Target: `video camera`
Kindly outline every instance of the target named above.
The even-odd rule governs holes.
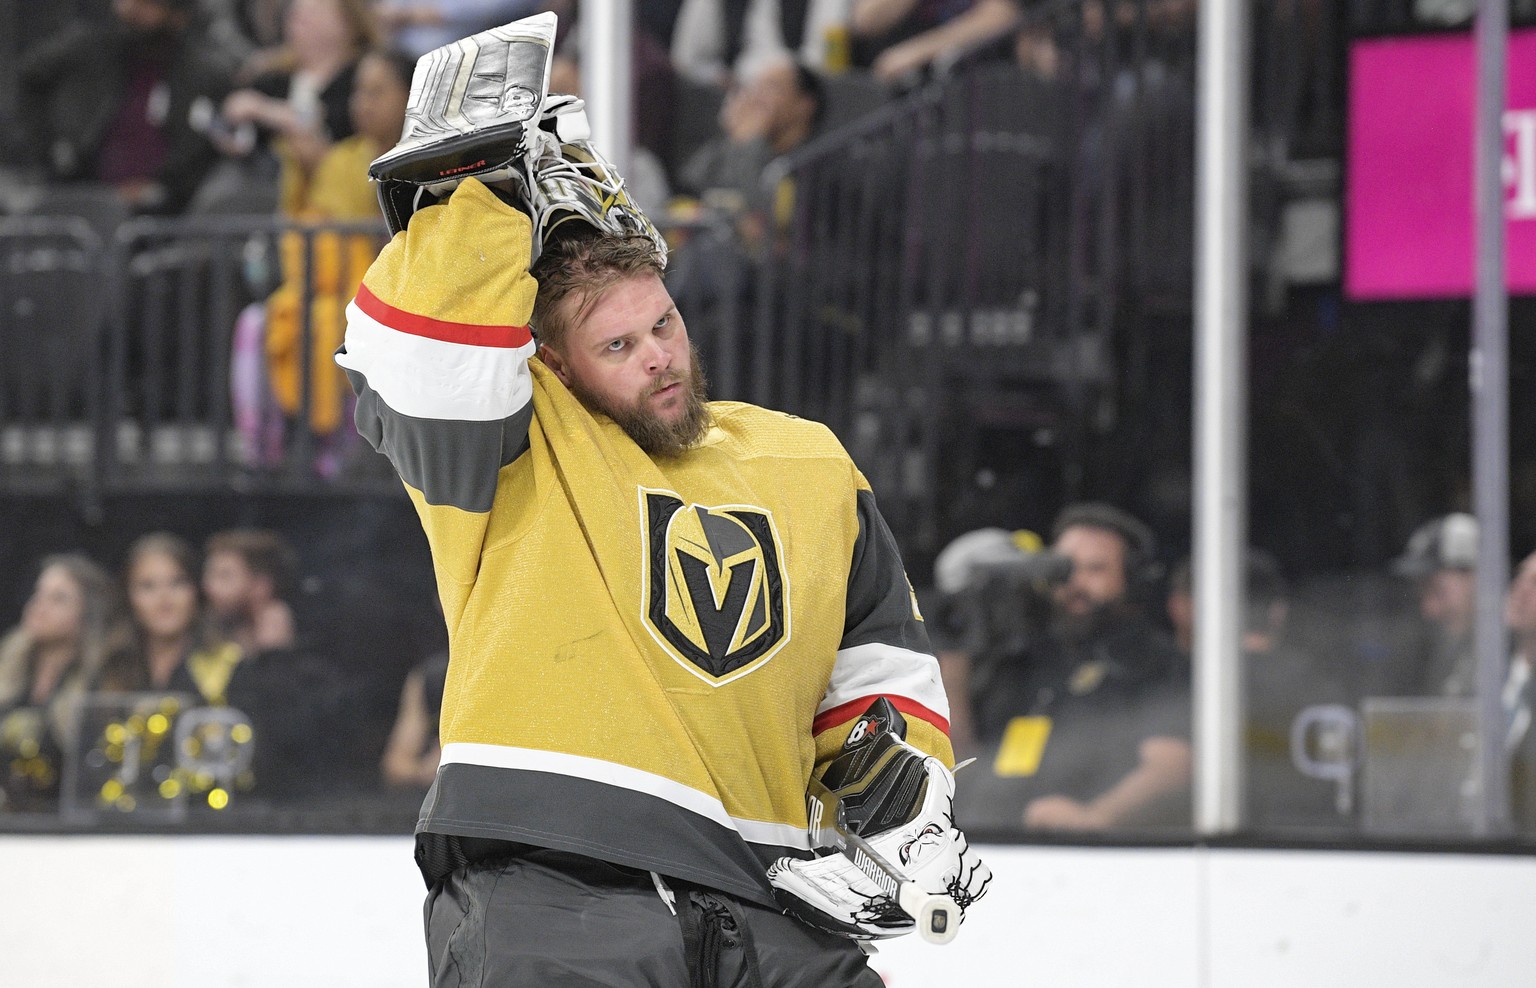
[[[935,584],[940,593],[951,596],[986,587],[1020,591],[1048,589],[1066,582],[1071,577],[1073,566],[1071,558],[1047,550],[1036,533],[1025,530],[1011,532],[1000,528],[983,528],[960,535],[941,551],[934,564]]]

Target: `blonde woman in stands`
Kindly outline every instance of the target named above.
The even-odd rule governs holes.
[[[0,809],[33,810],[49,808],[56,799],[63,758],[72,747],[74,723],[81,698],[103,665],[108,630],[116,612],[116,593],[108,573],[82,553],[52,555],[43,559],[34,591],[26,603],[20,624],[0,640],[0,777]]]

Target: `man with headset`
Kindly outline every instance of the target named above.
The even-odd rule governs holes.
[[[976,592],[1014,594],[1014,600],[970,609],[978,618],[964,626],[962,650],[972,662],[970,698],[980,762],[956,806],[957,819],[969,827],[1082,830],[1173,824],[1186,819],[1190,773],[1188,667],[1170,639],[1150,621],[1145,608],[1158,579],[1153,535],[1143,523],[1121,510],[1099,502],[1066,507],[1053,524],[1050,553],[1071,563],[1056,570],[1056,576],[1027,587],[995,583]],[[1000,629],[996,616],[1010,608],[1023,617]]]

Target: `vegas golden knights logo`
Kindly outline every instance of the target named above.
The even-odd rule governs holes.
[[[786,580],[772,518],[765,509],[744,505],[687,505],[671,491],[641,489],[646,575],[643,599],[646,623],[653,635],[688,670],[713,685],[722,685],[760,667],[777,652],[789,636]]]

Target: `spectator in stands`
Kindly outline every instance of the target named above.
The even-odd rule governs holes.
[[[818,71],[831,72],[846,68],[846,0],[807,0],[798,3],[779,0],[746,0],[732,3],[721,0],[682,0],[671,36],[671,60],[676,71],[687,79],[726,91],[757,72],[765,62],[782,60],[787,55]]]
[[[191,546],[181,537],[165,532],[155,532],[138,538],[128,549],[120,579],[128,606],[128,620],[118,631],[95,688],[115,692],[158,691],[185,692],[210,705],[224,704],[228,683],[243,653],[237,645],[218,636],[204,610],[200,593],[198,561]]]
[[[292,0],[284,20],[284,57],[277,67],[225,97],[214,131],[220,148],[231,160],[199,195],[198,209],[205,211],[237,209],[263,212],[301,197],[319,162],[332,145],[353,135],[349,105],[358,62],[363,53],[375,44],[378,32],[368,0]]]
[[[72,727],[79,703],[104,662],[108,630],[114,620],[116,596],[109,575],[82,553],[51,555],[42,561],[34,590],[23,610],[21,623],[0,641],[0,809],[28,810],[48,807],[56,797],[64,755],[73,747]]]
[[[958,55],[978,45],[1012,36],[1020,15],[1021,0],[853,0],[850,24],[854,65],[869,68],[877,78],[890,84],[912,79],[943,57]]]
[[[182,211],[219,157],[204,131],[228,88],[227,68],[206,51],[201,37],[192,30],[195,0],[114,0],[110,23],[75,23],[25,52],[18,71],[21,121],[50,181],[94,184],[115,191],[117,202],[125,212],[174,213]]]
[[[283,21],[288,0],[199,0],[208,41],[234,63],[233,79],[237,86],[244,85],[265,72],[278,66],[282,57]]]
[[[171,780],[164,773],[183,756],[169,743],[182,715],[198,708],[226,706],[228,685],[243,655],[238,646],[218,636],[202,605],[195,552],[184,539],[166,532],[155,532],[138,538],[129,548],[120,574],[128,615],[113,632],[108,656],[93,689],[100,694],[160,694],[100,697],[101,709],[114,710],[104,726],[99,719],[83,720],[81,743],[87,765],[115,763],[112,804],[125,811],[166,805],[165,801],[188,795],[203,799],[250,786],[236,767],[217,773],[221,759],[201,760],[197,772],[184,769]],[[210,744],[213,732],[226,739],[236,723],[214,720],[190,729],[204,752],[233,751],[235,745]],[[149,714],[160,714],[161,728],[151,730]],[[126,731],[132,742],[111,735],[113,731]],[[107,757],[114,744],[119,748],[115,758]]]
[[[375,6],[375,13],[389,43],[409,55],[413,60],[430,51],[482,31],[537,13],[543,6],[542,0],[380,0]]]
[[[1507,747],[1512,750],[1520,746],[1528,735],[1532,718],[1532,673],[1536,671],[1536,551],[1522,560],[1517,568],[1506,596],[1505,622],[1510,634],[1512,651],[1503,697],[1505,707],[1509,714]]]
[[[340,345],[345,325],[345,309],[382,244],[381,235],[320,233],[313,236],[314,256],[306,273],[313,283],[306,285],[305,236],[296,232],[285,237],[283,247],[284,283],[265,302],[265,354],[271,395],[283,415],[295,422],[304,408],[305,363],[303,306],[308,302],[310,317],[308,428],[322,441],[317,468],[326,476],[336,473],[348,442],[356,438],[352,428],[341,429],[351,391],[331,356]],[[369,163],[397,143],[403,129],[414,59],[393,49],[373,49],[359,61],[350,101],[350,117],[355,133],[333,145],[301,183],[286,189],[281,211],[291,219],[304,222],[379,221],[377,197],[366,175]],[[251,327],[243,324],[234,350],[243,362],[252,352]],[[246,381],[237,394],[260,394],[259,385]]]
[[[296,557],[291,547],[276,532],[248,529],[223,531],[211,536],[206,545],[202,584],[212,614],[225,638],[237,644],[246,656],[293,646],[297,638],[293,612],[286,600],[296,573]]]
[[[1505,603],[1505,622],[1511,637],[1511,653],[1501,699],[1507,718],[1505,746],[1511,760],[1510,784],[1512,816],[1521,829],[1528,833],[1536,829],[1536,734],[1531,728],[1536,699],[1533,673],[1536,669],[1536,551],[1520,561],[1508,590]]]
[[[388,785],[395,788],[426,789],[434,780],[441,755],[438,729],[448,664],[448,655],[445,650],[421,662],[408,673],[401,694],[396,716],[381,762],[382,775]]]
[[[1450,26],[1463,25],[1470,21],[1477,9],[1477,0],[1412,0],[1412,11],[1414,20],[1422,25]]]
[[[727,95],[720,112],[721,134],[700,148],[685,165],[679,180],[683,188],[713,206],[736,214],[767,213],[773,205],[762,186],[764,170],[770,161],[801,146],[814,136],[822,118],[825,100],[821,78],[803,65],[785,56],[766,62]]]
[[[1335,802],[1336,784],[1300,774],[1292,761],[1290,734],[1295,717],[1308,706],[1348,702],[1348,691],[1333,672],[1298,645],[1289,634],[1291,607],[1289,585],[1275,557],[1261,549],[1249,548],[1244,555],[1246,596],[1241,644],[1244,666],[1247,823],[1262,827],[1293,826],[1318,827],[1342,823]],[[1166,604],[1176,643],[1184,655],[1191,655],[1194,619],[1191,563],[1185,558],[1170,575]]]
[[[664,49],[647,33],[636,31],[633,37],[631,64],[633,146],[630,150],[628,167],[615,163],[622,171],[629,196],[647,214],[657,216],[667,212],[671,182],[659,155],[670,145],[674,106],[674,74]],[[579,32],[567,32],[558,47],[551,64],[549,86],[551,92],[582,96]]]
[[[1170,573],[1165,598],[1165,610],[1175,645],[1184,656],[1189,657],[1193,654],[1194,618],[1193,576],[1191,562],[1186,556]]]
[[[1241,643],[1244,665],[1247,821],[1259,827],[1337,825],[1342,823],[1335,804],[1336,785],[1300,774],[1293,764],[1289,738],[1295,717],[1307,706],[1344,703],[1350,698],[1336,675],[1296,643],[1288,632],[1291,616],[1290,587],[1273,555],[1251,547],[1245,555],[1246,599]]]
[[[968,697],[984,764],[957,798],[956,816],[963,826],[1079,830],[1174,824],[1187,820],[1191,761],[1187,665],[1169,640],[1144,613],[1157,581],[1154,538],[1144,523],[1104,503],[1082,503],[1065,508],[1053,526],[1052,554],[1071,560],[1070,576],[1050,587],[1044,618],[1026,622],[1021,635],[999,634],[985,627],[969,631],[972,672]],[[1033,602],[1016,600],[1019,610],[1034,612]]]
[[[1403,554],[1392,563],[1393,574],[1414,581],[1422,623],[1407,672],[1412,678],[1405,683],[1406,691],[1424,695],[1471,696],[1476,685],[1473,640],[1475,612],[1475,573],[1477,562],[1478,527],[1475,518],[1465,513],[1452,513],[1428,522],[1413,533]]]
[[[341,683],[334,667],[300,639],[287,595],[293,588],[297,572],[297,554],[282,536],[270,530],[240,529],[215,533],[206,544],[203,584],[211,610],[227,636],[241,646],[243,656],[228,686],[228,704],[247,715],[253,727],[255,789],[258,794],[279,800],[312,796],[331,788],[334,746],[319,743],[342,726]]]

